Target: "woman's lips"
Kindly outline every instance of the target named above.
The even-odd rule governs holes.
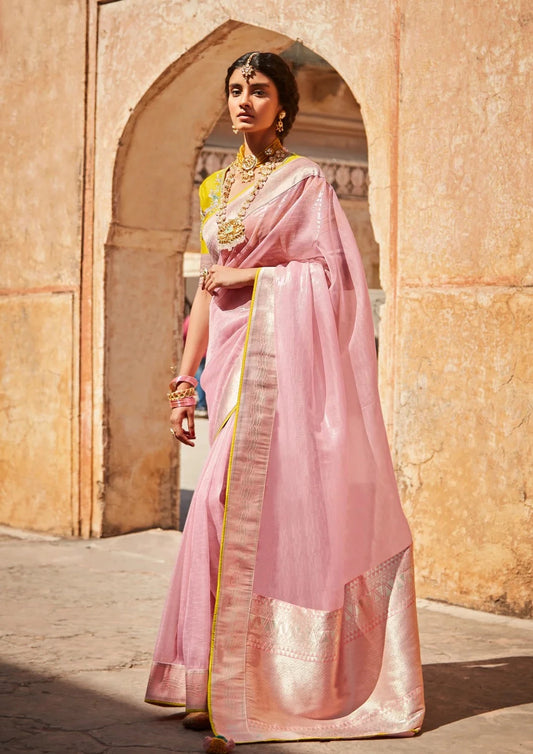
[[[253,118],[254,117],[246,113],[241,113],[236,117],[240,120],[252,120]]]

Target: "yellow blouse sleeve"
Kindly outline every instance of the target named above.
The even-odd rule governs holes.
[[[223,171],[217,171],[206,178],[199,187],[199,192],[201,219],[200,243],[202,256],[210,254],[203,237],[202,228],[206,218],[214,212],[218,206],[219,194],[219,180]],[[206,266],[202,260],[202,267]]]

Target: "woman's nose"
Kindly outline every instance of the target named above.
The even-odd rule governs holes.
[[[243,90],[239,98],[239,106],[244,108],[248,107],[249,103],[249,94],[245,91]]]

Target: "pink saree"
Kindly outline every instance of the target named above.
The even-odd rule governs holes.
[[[246,241],[231,251],[218,253],[215,216],[223,175],[217,172],[202,184],[203,237],[214,263],[259,268],[253,289],[221,290],[211,303],[208,361],[202,380],[210,411],[211,450],[194,496],[159,633],[146,698],[151,703],[186,706],[187,710],[208,709],[214,731],[240,742],[414,734],[421,726],[424,708],[414,590],[411,534],[400,504],[379,403],[372,318],[363,268],[352,232],[333,191],[314,162],[293,156],[274,171],[251,205],[246,218]],[[235,215],[247,192],[230,202],[227,215]]]

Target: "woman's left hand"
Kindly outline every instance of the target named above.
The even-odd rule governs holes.
[[[254,283],[257,268],[235,268],[214,264],[209,270],[206,276],[202,276],[202,288],[212,295],[216,295],[216,289],[221,288],[227,288],[232,289],[244,287]]]

